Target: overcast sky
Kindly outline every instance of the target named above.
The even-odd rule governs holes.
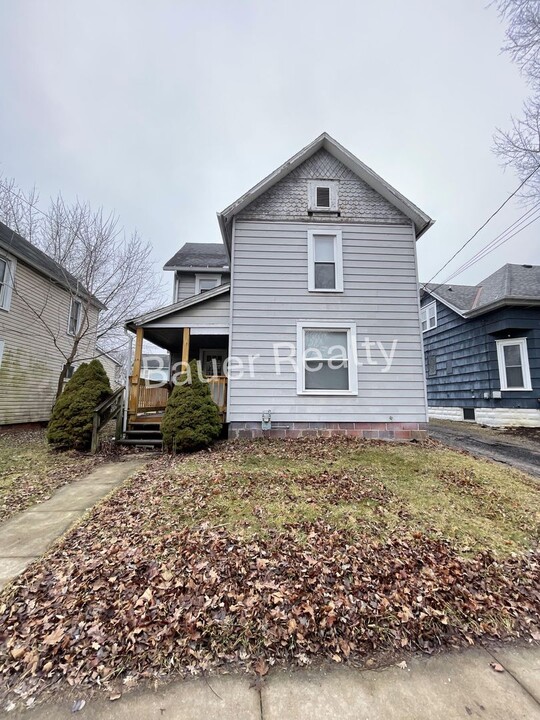
[[[78,197],[119,213],[126,228],[136,228],[151,241],[160,267],[185,241],[220,242],[215,214],[325,130],[435,219],[437,224],[418,242],[420,279],[426,282],[518,184],[513,172],[503,171],[491,150],[494,127],[508,127],[510,114],[518,114],[527,90],[514,65],[500,51],[505,31],[488,0],[347,0],[244,0],[125,0],[0,0],[0,172],[27,187],[36,184],[43,200],[61,190],[66,198]],[[462,283],[475,283],[506,262],[540,264],[539,222],[455,280]],[[455,269],[524,211],[514,202],[449,267]]]

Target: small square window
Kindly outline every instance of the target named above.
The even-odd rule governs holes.
[[[205,292],[214,288],[221,284],[221,275],[216,275],[196,274],[195,279],[195,294],[199,294]]]
[[[308,210],[312,212],[338,212],[338,189],[339,185],[338,181],[322,181],[313,180],[308,182]]]

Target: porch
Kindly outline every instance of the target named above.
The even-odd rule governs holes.
[[[175,376],[189,362],[195,359],[199,361],[213,400],[218,407],[224,422],[226,417],[227,403],[227,378],[223,373],[223,367],[228,351],[228,335],[208,328],[172,327],[158,328],[140,326],[135,328],[135,345],[131,375],[129,377],[127,411],[127,432],[143,425],[159,426],[169,397],[174,387]],[[156,371],[152,372],[153,379],[147,378],[143,372],[143,347],[145,339],[170,353],[170,368],[163,371],[160,379],[156,378]]]

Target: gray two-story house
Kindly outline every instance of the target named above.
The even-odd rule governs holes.
[[[171,380],[179,363],[199,359],[232,437],[347,432],[358,436],[406,439],[425,431],[427,412],[417,280],[416,241],[433,223],[430,218],[325,132],[218,215],[222,244],[186,243],[164,267],[175,274],[173,301],[169,306],[130,321],[127,326],[136,336],[129,406],[129,422],[133,426],[153,413],[158,421],[170,390],[141,379],[142,340],[146,339],[171,353]]]

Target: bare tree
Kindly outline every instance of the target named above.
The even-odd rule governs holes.
[[[501,16],[507,23],[506,42],[502,49],[510,55],[531,88],[531,95],[523,106],[522,117],[511,119],[511,128],[507,130],[497,129],[494,139],[494,149],[504,165],[514,169],[522,182],[530,177],[530,181],[524,185],[521,194],[525,201],[531,202],[540,200],[540,172],[536,172],[540,166],[540,3],[536,0],[496,0],[492,3],[496,6]]]
[[[37,305],[34,297],[25,298],[15,279],[13,290],[40,321],[64,361],[58,382],[58,395],[62,390],[65,378],[73,362],[91,359],[85,356],[86,348],[95,347],[96,342],[106,351],[121,350],[127,343],[122,327],[127,319],[160,305],[163,300],[163,290],[152,257],[152,246],[140,237],[137,231],[127,234],[115,213],[107,213],[101,208],[94,210],[88,203],[76,202],[68,205],[60,195],[51,201],[45,213],[38,208],[38,196],[36,190],[25,193],[13,181],[0,178],[0,219],[55,260],[64,276],[66,287],[70,287],[73,328],[67,348],[65,318],[58,318],[58,323],[51,324],[46,311],[50,298]],[[95,297],[102,307],[98,318]]]

